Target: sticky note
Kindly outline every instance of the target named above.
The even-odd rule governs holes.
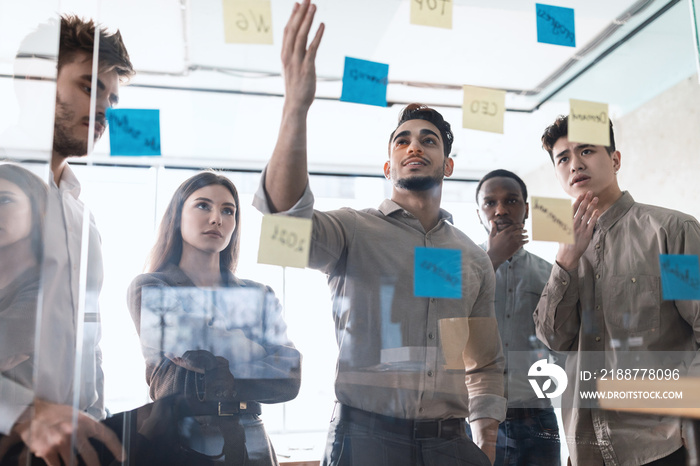
[[[440,344],[445,361],[444,368],[448,370],[465,370],[465,365],[464,360],[462,356],[469,338],[470,331],[469,326],[469,320],[466,316],[456,318],[443,318],[438,321],[439,326]]]
[[[310,219],[299,218],[280,215],[265,215],[262,222],[258,256],[258,263],[304,268],[308,265],[310,240],[311,236],[312,223]]]
[[[386,95],[388,80],[388,73],[389,65],[348,57],[345,60],[342,91],[340,101],[387,107]]]
[[[457,299],[462,298],[462,254],[460,250],[450,249],[416,247],[414,262],[414,294],[418,297],[452,298]]]
[[[597,145],[610,146],[610,135],[608,109],[608,104],[572,99],[570,99],[570,110],[568,124],[568,137],[569,141]]]
[[[411,0],[410,24],[422,25],[450,29],[452,29],[452,0]]]
[[[697,255],[676,255],[662,254],[659,256],[662,288],[662,295],[664,300],[696,300],[700,299],[700,263]]]
[[[225,43],[266,44],[273,44],[272,23],[271,4],[270,0],[223,0],[223,12],[225,39]]]
[[[463,127],[466,128],[503,134],[504,123],[505,101],[506,92],[504,91],[465,85],[463,88]]]
[[[159,109],[121,109],[107,109],[106,117],[108,122],[110,141],[110,154],[114,156],[161,156],[160,126],[159,119]]]
[[[576,47],[575,36],[575,32],[574,9],[542,4],[536,3],[537,42],[573,47]]]
[[[532,210],[532,218],[533,240],[544,241],[549,241],[570,244],[574,244],[573,225],[573,208],[570,200],[566,199],[549,198],[532,196],[530,203]]]

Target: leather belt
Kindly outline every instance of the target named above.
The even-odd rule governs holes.
[[[221,401],[220,402],[212,401],[210,402],[195,402],[189,403],[186,409],[187,413],[182,413],[192,416],[214,415],[222,417],[248,414],[261,415],[261,407],[259,403],[255,402]]]
[[[437,438],[449,439],[466,436],[466,424],[465,419],[454,418],[439,420],[419,420],[395,418],[365,411],[340,404],[339,418],[344,421],[359,424],[372,430],[379,430],[396,434],[415,440]]]
[[[546,408],[531,408],[508,408],[506,414],[506,420],[512,420],[525,419],[530,418],[537,417],[543,413],[549,411],[553,411],[553,408],[550,407]]]

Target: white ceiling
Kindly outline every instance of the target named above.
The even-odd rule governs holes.
[[[576,48],[537,43],[534,0],[455,0],[452,31],[409,24],[410,0],[318,0],[317,20],[326,23],[326,32],[317,59],[319,98],[309,116],[309,156],[312,169],[320,171],[378,174],[386,153],[386,143],[400,106],[384,108],[339,102],[344,58],[350,56],[389,64],[388,101],[398,103],[417,101],[438,105],[456,130],[456,177],[474,178],[491,169],[505,167],[522,172],[543,160],[538,138],[542,130],[558,113],[566,113],[569,97],[610,103],[612,117],[623,115],[696,71],[688,0],[559,0],[547,3],[576,9]],[[272,152],[280,116],[283,90],[279,58],[283,29],[293,3],[289,0],[271,0],[274,45],[240,45],[224,43],[222,0],[36,0],[32,2],[0,0],[0,74],[12,74],[15,52],[24,35],[55,12],[72,12],[95,17],[110,28],[120,28],[138,74],[121,93],[122,108],[160,108],[163,156],[160,163],[260,168]],[[461,129],[461,86],[466,84],[515,90],[506,96],[508,111],[503,135]],[[51,87],[37,93],[35,117],[48,136],[34,140],[50,141]],[[0,97],[9,104],[13,90],[8,78],[0,78]],[[107,161],[108,142],[99,143],[92,160]],[[542,89],[537,88],[572,59],[572,66]],[[12,111],[0,117],[0,131],[12,127]],[[614,23],[619,27],[595,47],[590,46]],[[45,41],[45,53],[55,52],[55,38]],[[639,13],[620,22],[624,13],[646,5]],[[596,60],[618,42],[622,43],[600,61]],[[128,163],[154,162],[129,158]],[[625,40],[636,27],[640,32]],[[660,17],[644,26],[656,13]],[[123,157],[110,160],[125,163]]]

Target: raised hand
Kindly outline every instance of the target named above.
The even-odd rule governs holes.
[[[511,224],[499,232],[496,224],[492,219],[490,222],[491,228],[487,243],[487,253],[492,263],[495,271],[504,262],[509,259],[524,245],[528,242],[528,236],[523,224]]]
[[[313,101],[315,95],[316,83],[315,58],[324,30],[324,24],[320,25],[314,38],[307,48],[308,36],[316,11],[316,5],[310,3],[310,0],[304,0],[301,4],[295,3],[291,16],[285,28],[281,56],[285,85],[285,105],[297,109],[308,109]]]
[[[601,213],[597,210],[598,198],[593,196],[593,192],[589,191],[587,193],[579,195],[573,206],[574,214],[573,222],[574,236],[575,244],[567,244],[561,243],[556,258],[557,263],[565,270],[572,270],[576,268],[580,259],[588,247],[592,237],[595,225]]]
[[[316,84],[315,58],[324,30],[324,24],[320,25],[314,38],[307,48],[308,36],[316,11],[316,6],[305,0],[301,4],[295,3],[291,16],[285,28],[281,55],[285,85],[285,98],[278,140],[269,163],[265,180],[265,189],[271,212],[281,212],[290,209],[301,197],[306,187],[308,178],[307,159],[306,118],[315,95]]]

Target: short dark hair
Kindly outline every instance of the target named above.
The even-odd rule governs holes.
[[[554,162],[553,157],[553,147],[555,144],[561,137],[568,136],[568,116],[563,115],[559,115],[556,119],[554,123],[546,128],[541,138],[542,146],[550,155],[550,159]],[[611,154],[616,150],[614,134],[612,121],[609,118],[609,127],[610,145],[606,147],[608,154]]]
[[[240,205],[239,196],[235,186],[227,177],[212,170],[208,170],[197,174],[184,181],[176,190],[165,212],[159,228],[156,243],[152,249],[146,267],[146,272],[160,272],[169,264],[178,265],[182,257],[183,243],[181,228],[182,212],[185,201],[196,191],[209,185],[220,185],[226,188],[233,197],[236,208],[234,216],[235,220],[235,228],[230,241],[226,248],[220,252],[220,270],[235,272],[239,256],[241,229]]]
[[[419,119],[427,121],[436,126],[440,133],[443,143],[445,157],[449,157],[454,139],[450,124],[446,121],[440,113],[434,109],[423,104],[417,103],[411,103],[402,110],[398,119],[398,124],[390,136],[389,143],[391,147],[391,142],[397,129],[404,123],[410,120]]]
[[[477,185],[476,192],[475,196],[477,204],[479,203],[478,196],[481,188],[484,182],[492,178],[499,177],[505,177],[513,179],[520,185],[521,190],[524,202],[527,202],[528,195],[527,192],[527,188],[525,184],[521,178],[513,172],[503,169],[498,169],[490,172],[483,176]]]
[[[60,23],[60,32],[59,51],[57,68],[59,72],[65,64],[73,62],[80,53],[88,54],[91,58],[94,50],[95,29],[96,25],[92,19],[86,20],[74,15],[62,15]],[[135,72],[122,38],[120,32],[109,33],[105,27],[99,27],[99,71],[116,71],[121,82],[126,82],[133,76]]]

